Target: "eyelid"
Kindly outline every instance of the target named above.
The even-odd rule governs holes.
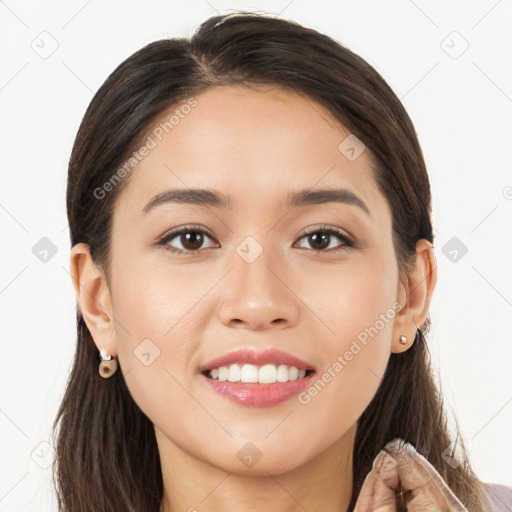
[[[321,224],[316,226],[304,228],[297,236],[299,239],[306,235],[317,232],[321,232],[325,231],[332,232],[344,237],[353,244],[357,243],[355,237],[345,230],[341,228],[325,224]]]
[[[190,225],[186,225],[171,229],[163,234],[158,240],[160,241],[173,235],[177,235],[186,232],[199,232],[207,234],[211,238],[216,240],[216,237],[207,229],[200,225],[196,225],[192,224]]]

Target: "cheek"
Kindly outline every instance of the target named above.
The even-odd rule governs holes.
[[[161,276],[156,270],[126,262],[117,266],[118,272],[113,280],[112,293],[113,314],[115,319],[115,334],[119,361],[130,393],[141,410],[155,423],[169,423],[168,411],[190,409],[191,403],[190,396],[179,384],[187,385],[186,381],[197,366],[197,354],[204,329],[203,321],[207,316],[203,309],[203,320],[195,312],[201,298],[211,285],[200,280],[195,288],[186,285],[184,278],[176,274],[173,278]]]
[[[125,353],[137,351],[140,343],[149,338],[156,347],[156,352],[160,351],[160,364],[168,363],[169,354],[173,355],[173,367],[178,362],[187,361],[186,356],[195,353],[207,316],[203,308],[201,316],[196,313],[199,304],[212,285],[206,274],[203,278],[199,272],[192,273],[176,270],[170,272],[168,266],[147,264],[142,256],[117,261],[117,277],[112,283],[112,298],[119,351]]]
[[[364,360],[373,356],[379,358],[390,350],[392,328],[397,309],[397,293],[398,271],[391,251],[388,258],[380,257],[376,250],[374,256],[356,258],[348,264],[340,266],[329,272],[321,273],[317,271],[306,272],[298,282],[302,283],[298,294],[303,297],[310,310],[317,318],[320,327],[318,331],[322,338],[322,351],[330,354],[332,363],[336,356],[350,350],[355,340],[361,347],[370,347],[359,352],[356,346],[352,351],[358,353],[358,360]]]
[[[293,416],[300,421],[309,422],[314,418],[314,425],[321,425],[321,435],[318,436],[316,449],[327,448],[353,426],[376,394],[390,356],[390,341],[392,329],[392,320],[384,321],[375,319],[374,315],[356,314],[354,309],[354,316],[347,322],[338,322],[336,340],[325,344],[325,348],[329,355],[326,364],[317,374],[309,387],[298,396],[298,410]],[[394,310],[390,310],[389,318],[394,314]]]
[[[318,420],[339,430],[343,424],[347,427],[357,420],[376,393],[390,356],[393,326],[398,307],[396,294],[398,274],[390,254],[390,260],[377,259],[370,264],[366,260],[362,266],[354,265],[350,267],[350,272],[342,270],[336,273],[336,278],[323,281],[322,293],[310,295],[308,304],[318,304],[317,311],[325,326],[321,342],[325,362],[312,385],[298,399]]]

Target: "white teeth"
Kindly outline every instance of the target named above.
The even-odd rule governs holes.
[[[270,383],[275,383],[277,376],[277,370],[275,365],[271,364],[263,365],[259,370],[259,377],[258,381],[265,384]]]
[[[258,383],[258,366],[250,364],[245,364],[242,368],[240,380],[247,383]],[[212,378],[214,378],[213,375],[212,373]]]
[[[259,367],[252,364],[233,364],[229,366],[223,366],[209,371],[209,375],[212,379],[221,381],[268,384],[278,382],[285,382],[297,380],[305,377],[307,370],[300,370],[294,366],[281,365],[277,366],[273,364],[269,364]]]
[[[297,380],[298,378],[299,370],[295,367],[290,367],[289,372],[289,380]]]
[[[228,367],[224,367],[226,366],[218,368],[218,380],[221,381],[226,381],[228,378],[228,374],[229,372]],[[214,378],[212,374],[213,370],[210,372],[210,376],[213,378]]]
[[[230,382],[239,382],[241,378],[241,369],[239,365],[237,364],[233,364],[229,367],[229,371],[227,380]]]
[[[280,365],[277,369],[277,373],[276,378],[277,382],[286,382],[292,379],[289,379],[289,370],[287,366],[285,365]]]

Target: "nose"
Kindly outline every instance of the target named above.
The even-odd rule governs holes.
[[[270,260],[267,256],[267,250],[263,252],[253,263],[248,263],[236,254],[234,256],[233,267],[229,274],[223,282],[221,305],[217,309],[221,322],[230,327],[254,330],[279,329],[290,327],[296,323],[300,312],[299,304],[300,300],[293,290],[295,284],[290,276],[290,272],[281,272]]]

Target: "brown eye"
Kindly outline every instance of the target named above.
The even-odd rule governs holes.
[[[195,253],[200,251],[203,247],[203,245],[207,239],[214,239],[207,232],[202,229],[191,227],[186,227],[179,230],[174,231],[164,236],[158,243],[166,249],[176,253]],[[211,245],[205,248],[212,247]]]
[[[183,234],[179,235],[179,239],[184,249],[193,251],[199,249],[203,243],[204,237],[202,233],[196,232],[190,232]]]
[[[330,248],[334,251],[341,250],[354,246],[353,242],[342,232],[336,229],[330,228],[321,228],[305,233],[301,238],[301,240],[306,239],[313,251],[322,252],[331,252]],[[332,245],[333,238],[341,240],[342,244]],[[307,248],[306,246],[301,248]],[[325,250],[329,248],[329,251]]]
[[[320,250],[324,249],[328,247],[331,235],[325,232],[317,232],[307,236],[309,242],[315,250]]]

